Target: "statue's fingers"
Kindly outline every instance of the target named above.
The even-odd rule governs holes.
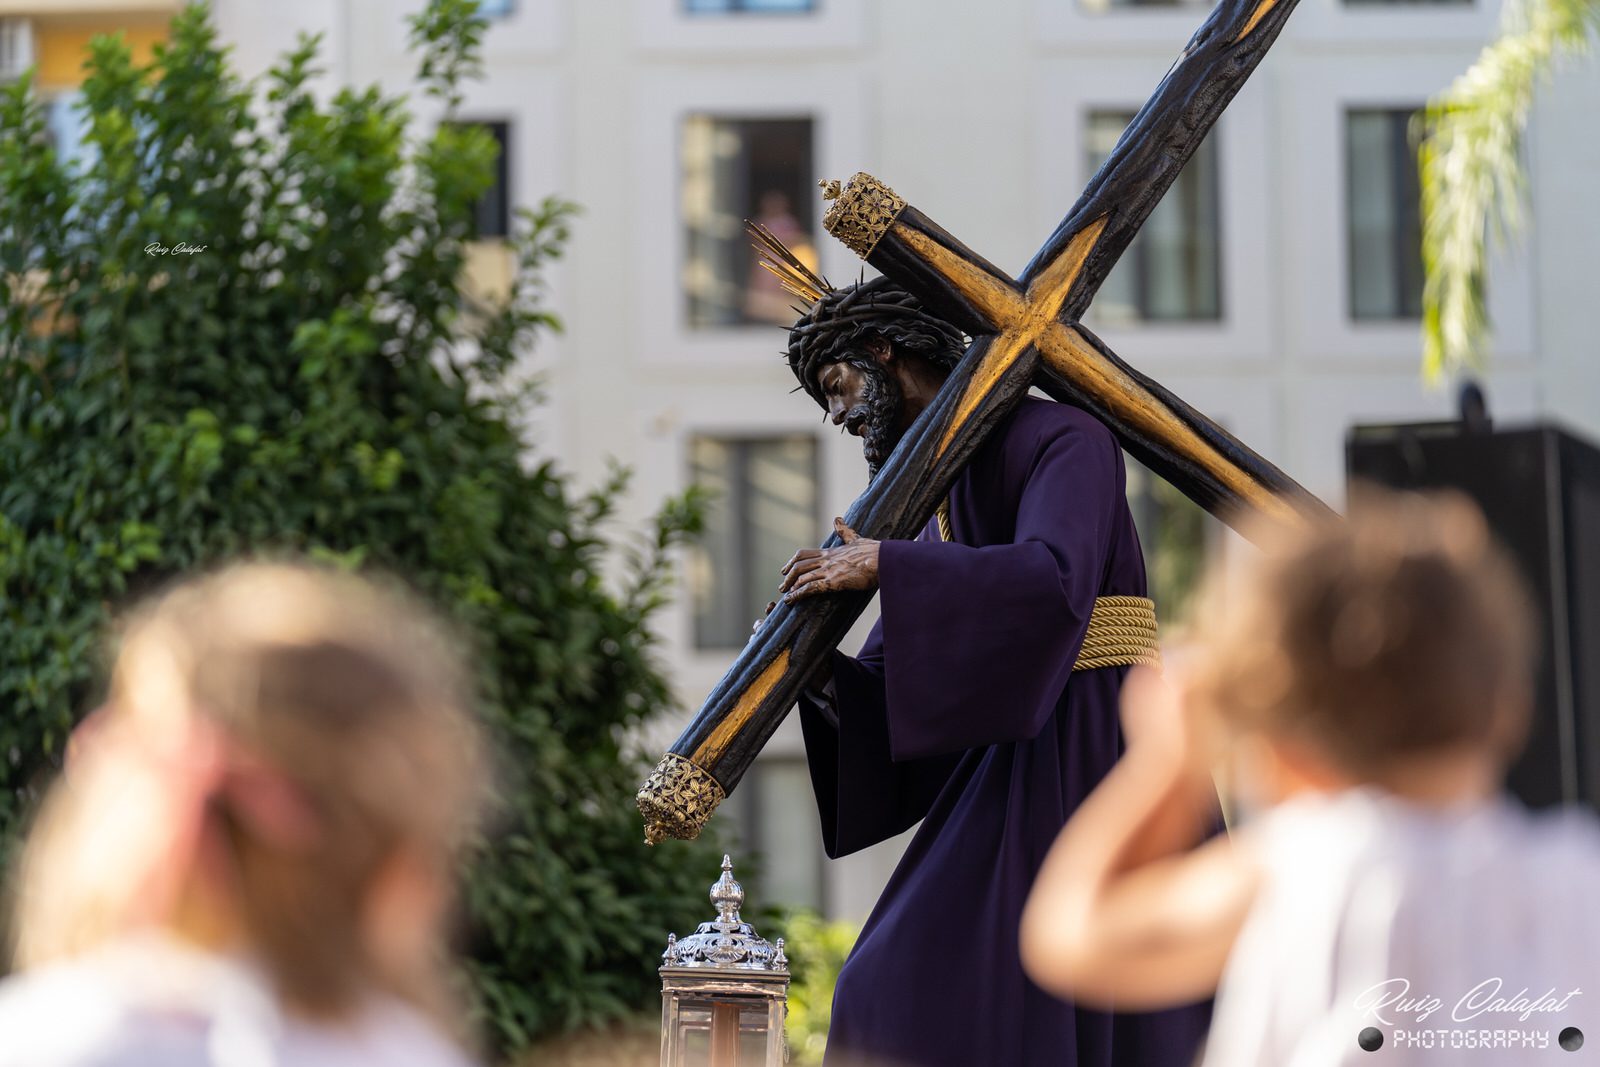
[[[851,543],[858,539],[860,535],[853,529],[845,523],[842,517],[835,517],[834,522],[834,530],[845,544]]]
[[[780,592],[790,589],[799,578],[816,570],[824,565],[825,561],[822,557],[812,557],[798,562],[786,572],[780,586]]]
[[[817,563],[791,576],[791,587],[796,588],[825,580],[828,576],[828,571],[821,563]]]
[[[796,552],[778,573],[785,574],[801,565],[807,560],[813,560],[818,557],[819,553],[817,549],[803,549]]]
[[[799,577],[792,588],[785,594],[784,599],[786,603],[791,603],[803,597],[818,593],[827,591],[830,586],[824,571],[819,570],[812,570]]]
[[[821,554],[821,550],[816,548],[804,548],[797,551],[784,566],[780,573],[787,574],[791,568],[795,566],[797,562],[807,559],[816,558]]]

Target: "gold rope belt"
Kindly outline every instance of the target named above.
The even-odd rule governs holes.
[[[1072,671],[1090,670],[1104,667],[1146,665],[1160,668],[1158,630],[1153,601],[1147,597],[1127,596],[1096,597],[1085,637]],[[947,501],[942,501],[937,511],[938,528],[942,540],[950,543],[954,540]]]
[[[1148,598],[1132,596],[1105,596],[1096,598],[1092,611],[1087,632],[1073,668],[1077,671],[1116,666],[1148,665],[1159,668],[1161,662],[1154,602]]]

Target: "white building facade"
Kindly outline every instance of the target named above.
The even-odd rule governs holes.
[[[992,261],[1015,274],[1069,208],[1099,160],[1207,13],[1205,5],[1029,0],[493,0],[485,80],[470,89],[463,119],[492,124],[506,146],[504,196],[481,217],[489,235],[508,210],[556,193],[582,203],[571,249],[554,274],[552,300],[568,329],[529,358],[551,397],[535,431],[537,447],[591,485],[614,458],[637,472],[625,520],[639,522],[666,496],[698,480],[720,491],[707,544],[684,559],[684,594],[660,619],[665,657],[685,709],[651,743],[667,744],[720,676],[778,582],[777,566],[798,546],[816,543],[866,483],[858,442],[823,424],[778,357],[786,312],[752,275],[739,220],[757,215],[817,256],[835,281],[857,275],[855,257],[821,233],[814,179],[869,170]],[[1448,417],[1453,395],[1420,383],[1415,173],[1405,118],[1470,64],[1498,17],[1490,0],[1302,0],[1278,44],[1231,106],[1107,286],[1090,321],[1112,347],[1333,503],[1343,499],[1343,434],[1351,423]],[[1600,209],[1592,197],[1600,167],[1600,62],[1563,71],[1542,95],[1528,145],[1533,223],[1519,250],[1494,264],[1490,298],[1497,330],[1487,382],[1492,413],[1503,421],[1551,418],[1600,436],[1600,359],[1589,317],[1600,291]],[[864,918],[904,842],[831,863],[822,858],[797,723],[791,719],[727,805],[768,867],[762,899],[809,904],[846,919]],[[329,81],[410,86],[404,17],[419,0],[217,0],[218,21],[242,68],[260,71],[303,30],[324,32]],[[1153,570],[1177,598],[1199,558],[1230,540],[1146,483],[1134,491]]]

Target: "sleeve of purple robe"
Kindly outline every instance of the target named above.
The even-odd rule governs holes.
[[[1113,540],[1120,467],[1116,442],[1102,427],[1097,434],[1065,422],[1009,447],[1005,462],[1008,482],[1024,465],[1012,542],[975,548],[957,543],[890,541],[880,547],[879,571],[888,746],[893,760],[913,760],[1037,737],[1062,697],[1104,579]]]
[[[921,821],[959,760],[957,756],[897,762],[890,755],[886,720],[881,626],[875,626],[856,658],[835,652],[832,661],[832,709],[824,709],[808,696],[800,700],[800,716],[814,790],[818,803],[826,854],[836,859],[895,836]]]
[[[827,854],[835,858],[893,837],[924,817],[967,748],[1036,736],[1057,705],[1077,654],[1106,566],[1120,469],[1114,439],[1064,425],[1008,448],[1006,480],[1016,487],[1003,495],[1018,502],[1013,543],[979,548],[932,541],[885,541],[880,548],[881,618],[857,657],[833,654],[833,701],[837,719],[809,698],[800,701],[800,714]]]

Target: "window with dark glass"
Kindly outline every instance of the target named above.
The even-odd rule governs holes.
[[[474,236],[479,239],[502,238],[510,234],[511,206],[509,164],[509,124],[505,122],[484,122],[474,124],[489,133],[496,146],[496,155],[493,184],[479,199],[474,208]]]
[[[781,568],[799,547],[815,544],[821,531],[818,515],[818,466],[816,438],[808,434],[750,438],[694,437],[690,443],[691,479],[712,494],[704,533],[688,556],[689,588],[693,605],[695,645],[704,649],[737,649],[748,641],[753,623],[777,593]]]
[[[1185,623],[1211,553],[1221,534],[1221,523],[1164,479],[1132,457],[1126,455],[1126,492],[1145,562],[1147,584],[1164,637]]]
[[[1082,7],[1090,11],[1098,11],[1132,9],[1166,9],[1175,10],[1188,9],[1203,10],[1212,6],[1213,0],[1080,0]]]
[[[1426,7],[1433,6],[1456,7],[1471,6],[1475,0],[1342,0],[1347,6],[1358,7],[1404,7],[1417,6]]]
[[[693,14],[794,14],[815,12],[819,5],[819,0],[682,0],[684,11]]]
[[[681,207],[686,234],[683,272],[688,325],[698,329],[758,324],[790,325],[796,317],[795,301],[755,259],[743,220],[758,220],[814,269],[817,261],[813,127],[811,118],[735,118],[696,113],[683,120],[680,144]]]
[[[1093,319],[1101,324],[1120,325],[1147,322],[1214,320],[1221,318],[1219,192],[1218,156],[1213,132],[1200,145],[1099,289],[1093,304]],[[1135,113],[1123,110],[1096,110],[1089,113],[1086,125],[1086,153],[1090,172],[1096,171],[1109,155]]]
[[[757,760],[741,782],[732,804],[741,853],[755,860],[756,872],[750,880],[756,888],[755,898],[772,907],[805,907],[824,912],[827,904],[823,863],[825,852],[808,767],[803,757],[763,757]]]
[[[1423,286],[1421,247],[1420,191],[1416,150],[1408,135],[1413,109],[1351,109],[1346,115],[1347,200],[1350,313],[1354,320],[1419,319]]]

